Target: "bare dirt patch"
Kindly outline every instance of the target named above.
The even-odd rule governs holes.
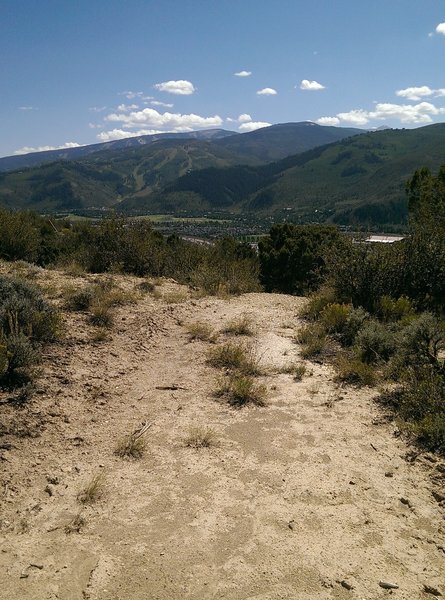
[[[1,436],[0,598],[27,600],[142,600],[203,599],[236,600],[386,598],[390,594],[405,600],[434,597],[424,589],[425,584],[445,594],[445,531],[439,489],[445,469],[439,460],[420,456],[414,461],[406,459],[409,449],[397,434],[395,422],[385,419],[373,401],[375,390],[336,386],[330,367],[308,362],[300,382],[285,367],[302,361],[293,338],[302,299],[279,295],[250,294],[234,299],[192,298],[186,289],[165,281],[160,295],[141,294],[138,303],[114,308],[114,324],[105,340],[95,341],[93,327],[84,313],[65,313],[65,338],[46,351],[32,400],[22,408],[0,404]],[[186,324],[203,321],[215,332],[248,313],[255,331],[252,339],[264,368],[257,380],[267,388],[267,407],[249,405],[236,409],[212,396],[220,372],[206,363],[210,342],[190,339]],[[144,424],[149,423],[143,454],[136,460],[115,455],[117,441]],[[85,280],[39,270],[34,276],[61,305],[62,288]],[[210,429],[218,442],[204,448],[183,443],[193,428]],[[99,472],[103,472],[102,489],[95,502],[80,504],[77,496]],[[116,276],[119,287],[128,291],[135,290],[142,280]],[[181,303],[167,303],[162,296],[181,295]],[[398,590],[385,589],[378,582],[398,584]],[[431,475],[437,478],[433,497]],[[227,341],[222,333],[215,344]]]

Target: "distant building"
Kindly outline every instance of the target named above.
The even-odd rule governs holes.
[[[397,235],[387,235],[383,234],[381,235],[371,235],[365,238],[363,241],[368,244],[373,243],[381,243],[390,244],[398,242],[404,239],[407,236]]]

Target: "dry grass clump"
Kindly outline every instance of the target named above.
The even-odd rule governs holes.
[[[306,367],[304,363],[300,362],[292,362],[281,367],[278,371],[281,374],[288,374],[293,375],[293,378],[297,381],[301,381],[306,371]]]
[[[101,496],[104,490],[105,480],[105,474],[102,470],[99,473],[95,474],[87,484],[77,495],[77,499],[80,503],[85,504],[91,504],[97,501]]]
[[[146,441],[144,437],[145,433],[147,432],[151,425],[144,422],[141,426],[131,433],[125,436],[118,441],[115,451],[116,455],[122,458],[127,457],[137,459],[142,457],[146,448]]]
[[[224,334],[225,333],[231,335],[239,335],[250,336],[255,335],[252,326],[252,320],[250,316],[246,314],[244,314],[228,322],[222,330]]]
[[[195,426],[190,429],[188,434],[184,441],[185,446],[190,447],[197,449],[204,448],[208,448],[215,445],[216,443],[214,430],[210,428],[201,426]]]
[[[292,373],[295,381],[301,381],[306,372],[306,366],[302,363],[298,363],[300,364],[294,365],[294,369]]]
[[[76,533],[80,533],[81,529],[86,525],[86,520],[79,511],[73,518],[70,522],[65,525],[64,530],[66,534]]]
[[[185,326],[190,340],[196,340],[212,342],[216,341],[216,335],[214,331],[210,325],[202,322],[193,322]]]
[[[215,396],[225,398],[231,406],[241,407],[248,404],[253,404],[259,406],[266,406],[266,400],[267,390],[265,385],[256,383],[255,379],[249,375],[235,373],[230,376],[221,380],[219,386],[215,392]]]
[[[111,305],[107,298],[102,297],[98,297],[92,304],[90,310],[90,322],[94,325],[103,328],[108,328],[112,326],[114,321],[113,315],[111,311]]]
[[[146,443],[145,439],[141,437],[137,438],[133,437],[133,433],[125,436],[121,439],[118,442],[115,450],[115,454],[121,458],[125,457],[129,457],[137,459],[142,457],[145,451],[146,447]]]
[[[307,359],[315,357],[321,354],[325,348],[326,344],[326,332],[324,328],[318,324],[310,324],[299,331],[296,337],[297,342],[302,345],[301,352],[302,357]]]
[[[172,292],[167,292],[165,293],[161,296],[164,302],[168,304],[179,304],[185,302],[187,299],[187,295],[188,294],[183,291],[170,291]]]
[[[253,346],[242,344],[229,342],[209,351],[207,362],[213,367],[231,370],[236,370],[245,375],[261,375],[261,370],[258,356]]]
[[[90,320],[92,324],[100,327],[111,327],[113,323],[112,307],[128,304],[132,304],[137,302],[137,295],[133,292],[123,290],[115,287],[113,282],[109,279],[105,280],[101,280],[96,284],[87,286],[81,289],[73,289],[71,286],[65,293],[65,305],[68,310],[77,311],[89,311],[90,315]]]
[[[145,293],[152,293],[156,290],[156,285],[151,281],[146,280],[146,281],[141,282],[137,287],[140,292]]]
[[[91,342],[96,343],[102,343],[107,341],[110,339],[110,335],[108,331],[105,327],[100,327],[100,326],[91,334],[90,338]]]

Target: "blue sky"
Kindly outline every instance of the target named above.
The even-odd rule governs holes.
[[[323,124],[369,128],[382,126],[415,127],[445,120],[445,1],[431,0],[189,0],[0,0],[0,157],[24,151],[98,142],[160,131],[182,131],[218,127],[244,132],[269,124],[310,120]]]

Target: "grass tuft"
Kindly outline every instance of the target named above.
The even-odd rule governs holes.
[[[77,498],[78,501],[83,504],[93,504],[101,497],[104,490],[105,480],[105,474],[102,470],[99,473],[95,474],[83,489],[78,493]]]
[[[225,398],[231,406],[241,407],[250,403],[259,406],[266,406],[267,389],[265,385],[256,383],[252,376],[235,373],[228,377],[221,380],[219,386],[215,392],[215,396]]]
[[[246,314],[244,314],[230,321],[229,321],[223,329],[222,328],[223,333],[231,335],[237,335],[250,336],[255,335],[252,326],[252,320],[250,316]]]
[[[184,441],[185,446],[190,447],[197,449],[204,448],[208,448],[215,445],[216,443],[214,430],[207,427],[198,426],[190,428],[190,429],[188,434]]]
[[[217,339],[215,333],[209,324],[204,323],[200,322],[194,322],[186,325],[186,329],[190,340],[197,340],[204,341],[213,342]]]
[[[228,342],[213,349],[209,352],[207,362],[212,366],[218,368],[232,370],[236,370],[245,375],[261,375],[261,370],[259,362],[259,358],[253,346],[249,345]]]

